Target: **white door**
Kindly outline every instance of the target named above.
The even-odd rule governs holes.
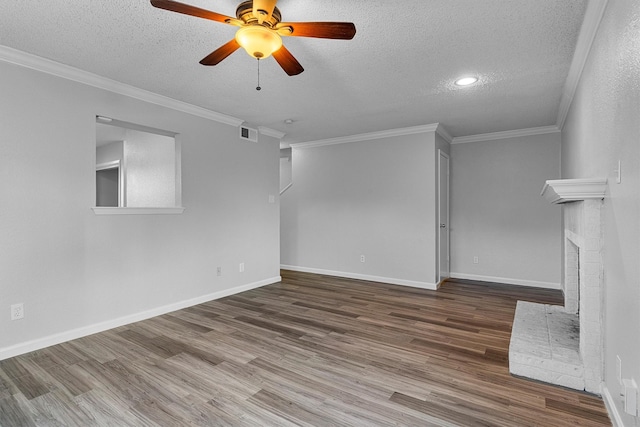
[[[449,167],[450,157],[442,151],[438,150],[439,154],[438,167],[438,263],[438,281],[439,283],[450,276],[450,266],[449,245],[450,241],[449,234]]]

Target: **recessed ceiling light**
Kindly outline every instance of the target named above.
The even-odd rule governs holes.
[[[291,124],[295,121],[291,119],[287,119],[283,121],[285,122],[283,123],[287,124]]]
[[[464,77],[455,81],[455,84],[459,86],[466,86],[471,85],[477,82],[479,78],[475,77]]]

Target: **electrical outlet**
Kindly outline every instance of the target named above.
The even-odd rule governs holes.
[[[11,305],[11,320],[18,320],[23,318],[24,316],[24,308],[23,303],[17,303],[19,304],[15,304]]]
[[[473,258],[473,262],[474,264],[478,264],[479,263],[479,259],[478,256],[474,256]]]
[[[365,263],[365,255],[361,255],[360,257],[360,261],[361,263]]]
[[[243,262],[239,264],[239,272],[241,272],[241,273],[245,271],[245,266],[244,262]]]
[[[221,276],[222,275],[222,271],[221,267],[217,267],[217,276]]]

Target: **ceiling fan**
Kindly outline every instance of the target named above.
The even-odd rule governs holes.
[[[237,8],[235,18],[172,0],[151,0],[151,4],[155,7],[240,27],[236,33],[235,38],[214,51],[199,62],[203,65],[213,66],[219,63],[241,47],[245,49],[249,55],[260,60],[272,55],[285,72],[291,76],[299,74],[305,70],[291,53],[283,46],[281,36],[290,36],[335,39],[351,39],[355,36],[356,30],[354,23],[340,22],[281,22],[281,12],[276,6],[277,0],[253,0],[243,1]]]

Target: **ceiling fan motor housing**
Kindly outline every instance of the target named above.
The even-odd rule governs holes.
[[[265,26],[269,28],[274,28],[281,20],[281,13],[279,9],[275,6],[270,18],[263,20],[262,24],[259,23],[259,18],[254,15],[253,10],[253,0],[248,0],[243,2],[238,6],[236,10],[236,14],[237,18],[241,20],[246,24],[256,24]],[[266,17],[266,10],[265,15]]]

